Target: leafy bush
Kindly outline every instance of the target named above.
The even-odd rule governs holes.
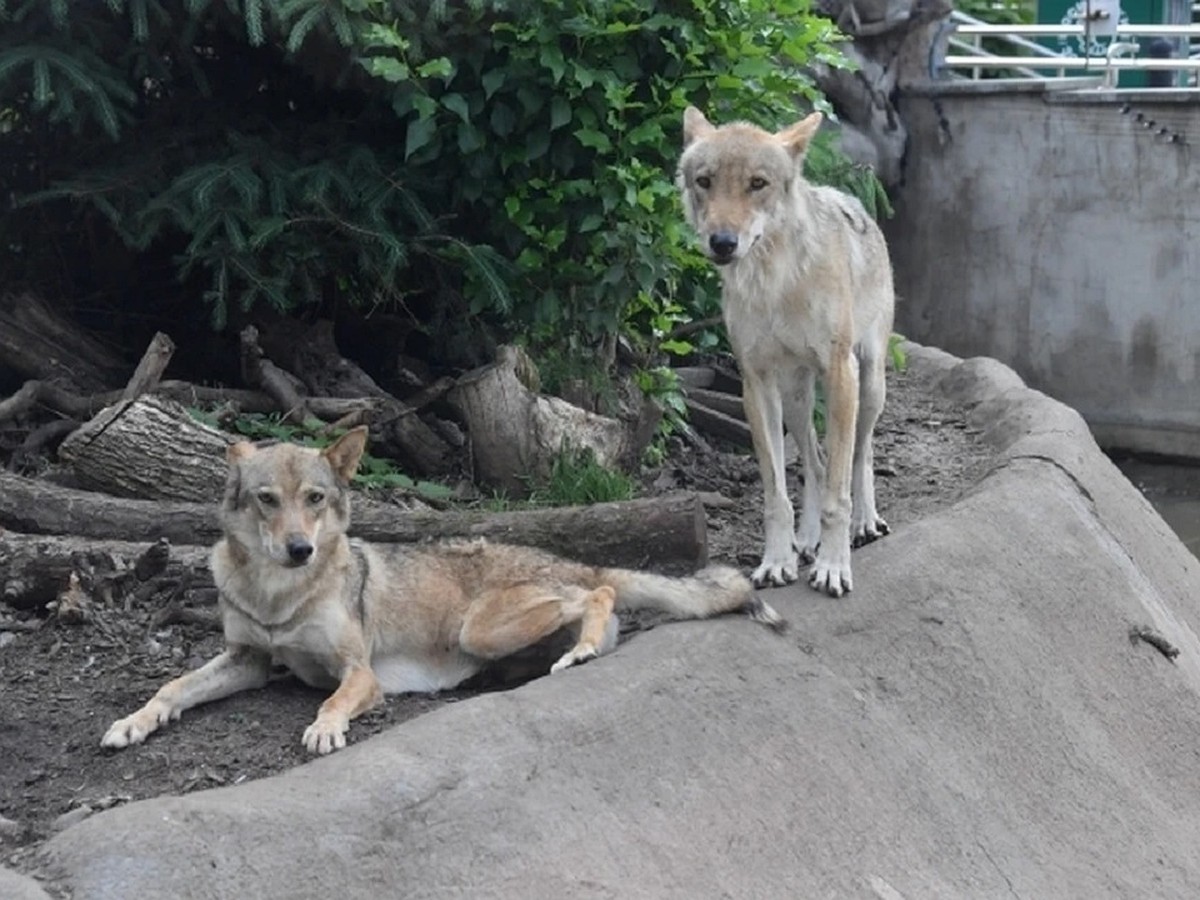
[[[10,149],[5,173],[24,204],[0,218],[0,233],[19,281],[51,278],[65,256],[84,266],[107,245],[94,237],[105,230],[143,258],[166,258],[194,298],[204,295],[219,326],[231,311],[265,302],[285,311],[309,304],[399,307],[437,341],[461,340],[479,327],[521,332],[547,342],[574,333],[590,340],[625,328],[653,342],[676,322],[715,311],[718,291],[710,267],[693,251],[672,182],[684,106],[695,102],[719,119],[744,118],[779,126],[797,117],[797,98],[822,102],[800,66],[817,58],[838,65],[835,30],[802,0],[713,2],[675,0],[400,2],[388,0],[23,0],[0,0],[0,133]],[[814,154],[826,177],[858,191],[874,208],[882,198],[877,182],[830,151]]]

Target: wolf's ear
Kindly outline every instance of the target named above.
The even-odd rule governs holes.
[[[354,476],[366,445],[368,430],[367,426],[359,426],[349,431],[322,452],[322,456],[327,460],[337,476],[344,483],[349,483]]]
[[[817,132],[823,120],[821,112],[813,112],[807,117],[777,133],[775,138],[787,148],[792,156],[798,159],[804,155],[812,139]]]
[[[257,450],[252,443],[240,441],[228,446],[226,454],[228,468],[222,504],[225,509],[232,510],[237,508],[241,492],[241,473],[239,463],[255,454]]]
[[[683,126],[684,147],[691,145],[694,141],[707,136],[716,130],[712,124],[696,106],[688,106],[684,111]]]
[[[227,448],[226,457],[227,461],[231,466],[240,461],[248,458],[256,453],[257,449],[253,444],[243,441],[239,441],[232,444]]]

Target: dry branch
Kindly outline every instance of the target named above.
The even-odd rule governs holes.
[[[445,475],[456,467],[457,455],[453,447],[417,415],[413,407],[384,390],[358,365],[342,356],[335,341],[332,322],[321,321],[303,331],[296,331],[293,323],[282,321],[262,335],[262,343],[275,361],[304,382],[310,393],[343,398],[370,398],[375,405],[370,422],[374,452],[398,460],[412,475]]]
[[[160,382],[163,374],[173,355],[175,348],[173,341],[165,333],[157,332],[152,339],[143,356],[121,395],[122,400],[133,400],[145,393],[151,392]]]
[[[0,402],[0,424],[9,421],[40,405],[73,419],[84,420],[124,399],[125,390],[115,390],[86,395],[79,394],[48,382],[27,381],[17,392]],[[187,405],[228,404],[238,412],[253,413],[283,412],[279,403],[261,391],[210,387],[169,379],[158,384],[151,393]],[[368,415],[380,405],[372,398],[355,398],[307,397],[306,402],[313,415],[329,423],[356,412]]]
[[[242,376],[247,383],[261,390],[275,401],[281,410],[286,420],[299,424],[309,417],[307,402],[300,392],[300,380],[282,369],[267,358],[259,344],[257,327],[250,325],[243,329],[240,335],[241,362]]]

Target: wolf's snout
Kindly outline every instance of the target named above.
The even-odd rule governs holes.
[[[709,245],[714,262],[723,263],[731,261],[738,247],[738,238],[736,234],[726,231],[716,231],[709,237]]]
[[[297,535],[291,535],[286,538],[285,547],[289,561],[295,565],[302,565],[308,562],[313,554],[314,548],[311,542],[303,536]]]

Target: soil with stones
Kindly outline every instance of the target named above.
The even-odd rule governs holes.
[[[284,770],[308,759],[299,739],[324,695],[285,676],[264,688],[193,710],[142,745],[120,751],[101,750],[99,740],[110,722],[140,706],[164,681],[204,662],[221,650],[221,637],[212,622],[153,625],[162,598],[153,598],[140,607],[99,609],[78,625],[55,619],[19,618],[0,607],[0,862],[19,869],[32,865],[32,852],[51,833],[98,810],[139,799],[240,783]],[[982,477],[991,458],[956,405],[928,394],[904,374],[891,374],[888,405],[876,431],[877,492],[881,511],[894,530],[954,501]],[[719,493],[727,502],[716,502],[708,512],[711,557],[749,570],[758,564],[761,535],[761,489],[753,456],[743,452],[703,452],[681,445],[664,465],[644,478],[646,493],[685,489]],[[348,739],[355,742],[435,708],[497,685],[478,684],[452,692],[394,697],[352,724]],[[652,621],[624,621],[624,640],[632,639]],[[800,473],[791,466],[792,496],[799,497]]]

